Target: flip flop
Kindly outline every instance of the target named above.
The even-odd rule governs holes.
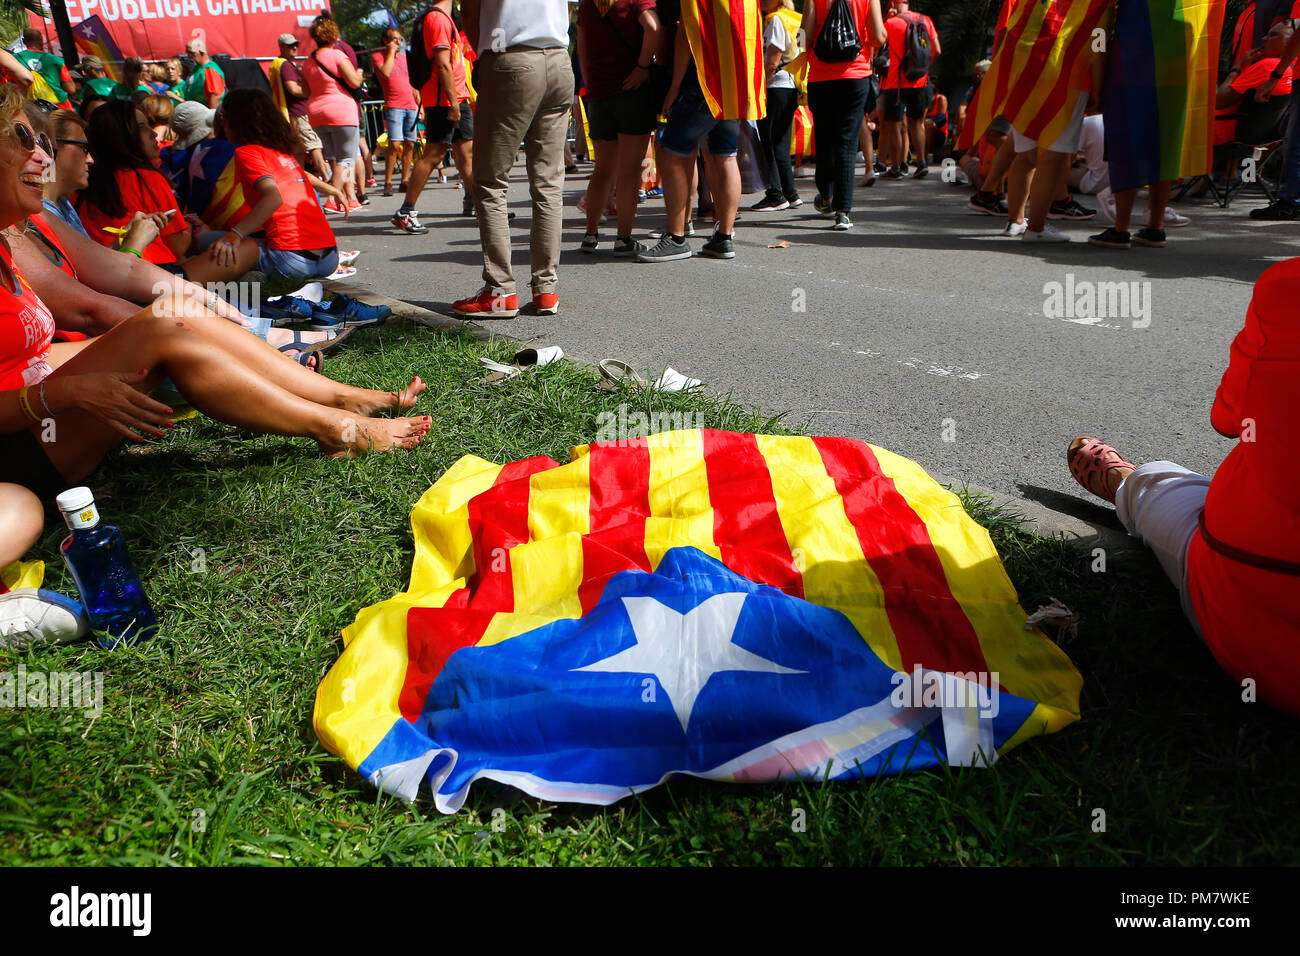
[[[312,371],[322,373],[324,358],[322,353],[326,342],[313,343],[309,344],[302,341],[301,333],[295,333],[293,341],[277,348],[279,352],[286,353],[297,349],[297,354],[290,357],[299,364]],[[316,363],[314,368],[309,364],[311,356],[315,356]]]
[[[342,251],[338,252],[339,267],[348,267],[354,264],[361,254],[361,250],[351,250],[349,251]]]
[[[336,281],[350,278],[356,275],[358,270],[352,266],[341,266],[332,274],[326,278],[326,281]]]
[[[1067,463],[1071,474],[1084,489],[1110,503],[1114,503],[1114,495],[1110,490],[1107,476],[1110,471],[1120,467],[1134,469],[1138,466],[1129,462],[1113,447],[1090,436],[1080,436],[1074,441],[1083,440],[1083,444],[1072,450],[1067,446]]]
[[[485,357],[480,358],[480,365],[491,373],[479,380],[478,384],[485,385],[497,384],[517,377],[529,366],[542,366],[550,364],[562,358],[564,354],[559,345],[540,348],[525,348],[516,353],[513,364],[507,365]]]
[[[599,383],[597,387],[603,390],[618,390],[624,383],[657,391],[672,392],[685,391],[701,386],[702,381],[688,377],[668,366],[654,383],[650,383],[622,360],[608,359],[599,363],[598,369],[606,381]]]

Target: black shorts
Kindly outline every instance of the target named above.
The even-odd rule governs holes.
[[[593,141],[614,141],[620,135],[648,135],[657,129],[657,115],[662,102],[654,103],[650,82],[646,82],[639,88],[623,91],[613,96],[597,100],[584,99],[588,134]]]
[[[21,485],[36,494],[43,502],[48,503],[69,486],[47,456],[41,442],[29,431],[24,431],[0,435],[0,482]]]
[[[460,119],[454,123],[447,118],[446,107],[425,107],[426,143],[441,143],[448,146],[461,141],[472,141],[474,135],[473,114],[467,101],[463,99],[460,103]]]
[[[929,88],[925,87],[908,89],[893,89],[881,91],[881,99],[883,114],[883,120],[887,122],[902,122],[905,113],[908,118],[919,120],[923,119],[930,102]]]

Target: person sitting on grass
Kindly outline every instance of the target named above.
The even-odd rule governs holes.
[[[200,255],[180,261],[195,250],[195,238],[180,211],[170,185],[155,165],[159,153],[155,137],[142,111],[129,101],[113,101],[99,108],[89,120],[88,137],[96,162],[91,168],[87,188],[79,195],[77,209],[89,236],[104,246],[118,245],[119,230],[129,222],[135,212],[159,213],[170,217],[160,236],[144,248],[122,247],[170,271],[181,272],[198,283],[236,280],[255,265],[260,249],[251,239],[238,239],[232,244],[219,242]]]
[[[1270,267],[1257,281],[1244,327],[1232,342],[1230,359],[1210,412],[1211,426],[1223,436],[1240,439],[1211,479],[1167,460],[1133,465],[1112,447],[1086,435],[1075,439],[1066,452],[1071,475],[1088,491],[1115,504],[1123,526],[1150,546],[1180,594],[1183,612],[1224,670],[1247,691],[1257,692],[1260,700],[1300,717],[1300,621],[1294,596],[1300,581],[1300,508],[1295,497],[1300,455],[1291,420],[1300,402],[1300,329],[1294,321],[1294,303],[1300,283],[1300,259],[1291,259]]]
[[[46,500],[83,480],[124,437],[142,443],[141,432],[160,437],[171,424],[172,409],[148,396],[164,377],[170,377],[188,402],[209,417],[258,432],[313,438],[326,454],[349,457],[375,450],[412,449],[429,429],[429,417],[373,418],[379,412],[397,412],[414,405],[425,387],[418,377],[398,393],[345,386],[286,361],[274,349],[230,323],[191,317],[196,311],[182,294],[166,295],[101,336],[79,342],[53,343],[54,320],[0,244],[0,482],[19,484]],[[41,212],[42,185],[51,161],[23,113],[23,96],[18,86],[0,85],[0,229]]]
[[[267,275],[303,281],[331,276],[339,266],[338,244],[305,173],[295,156],[302,151],[296,132],[265,91],[254,89],[239,89],[228,92],[221,108],[221,118],[228,139],[235,147],[234,158],[236,175],[250,209],[246,216],[230,225],[230,234],[241,239],[264,228],[266,238],[258,244],[257,269]],[[217,244],[219,262],[235,262],[243,250],[228,237]]]
[[[92,162],[84,132],[85,123],[72,111],[60,110],[47,117],[29,102],[24,113],[38,136],[52,127],[57,145],[53,176],[45,183],[43,211],[6,231],[13,259],[50,310],[59,330],[95,335],[108,330],[157,298],[161,290],[174,290],[197,303],[209,298],[206,291],[133,255],[103,247],[88,238],[67,196],[85,188]],[[342,342],[342,337],[269,328],[269,323],[252,322],[232,306],[218,298],[219,315],[247,327],[283,353],[312,369],[320,365],[310,354]],[[160,217],[137,213],[128,226],[122,244],[137,249],[152,243],[164,224]]]

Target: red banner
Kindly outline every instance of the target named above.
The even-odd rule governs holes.
[[[237,57],[273,57],[278,55],[277,36],[290,32],[304,42],[304,48],[312,46],[306,29],[317,14],[329,8],[328,0],[65,0],[70,22],[74,25],[91,16],[99,16],[124,56],[138,55],[146,60],[162,60],[183,54],[186,42],[195,37],[202,38],[210,55],[227,54]],[[46,33],[47,49],[57,49],[58,43],[53,22],[29,14],[32,25]]]

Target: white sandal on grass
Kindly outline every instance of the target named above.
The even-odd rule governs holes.
[[[626,362],[614,359],[608,359],[599,363],[598,370],[606,380],[597,386],[604,390],[616,390],[625,383],[639,387],[647,387],[653,390],[669,392],[686,391],[700,386],[704,383],[699,380],[688,377],[668,366],[654,383],[649,383]]]
[[[486,357],[480,357],[480,365],[491,373],[482,379],[477,384],[497,384],[517,377],[529,366],[544,366],[560,360],[564,354],[562,349],[559,345],[540,348],[525,348],[516,353],[513,364],[503,364]]]

